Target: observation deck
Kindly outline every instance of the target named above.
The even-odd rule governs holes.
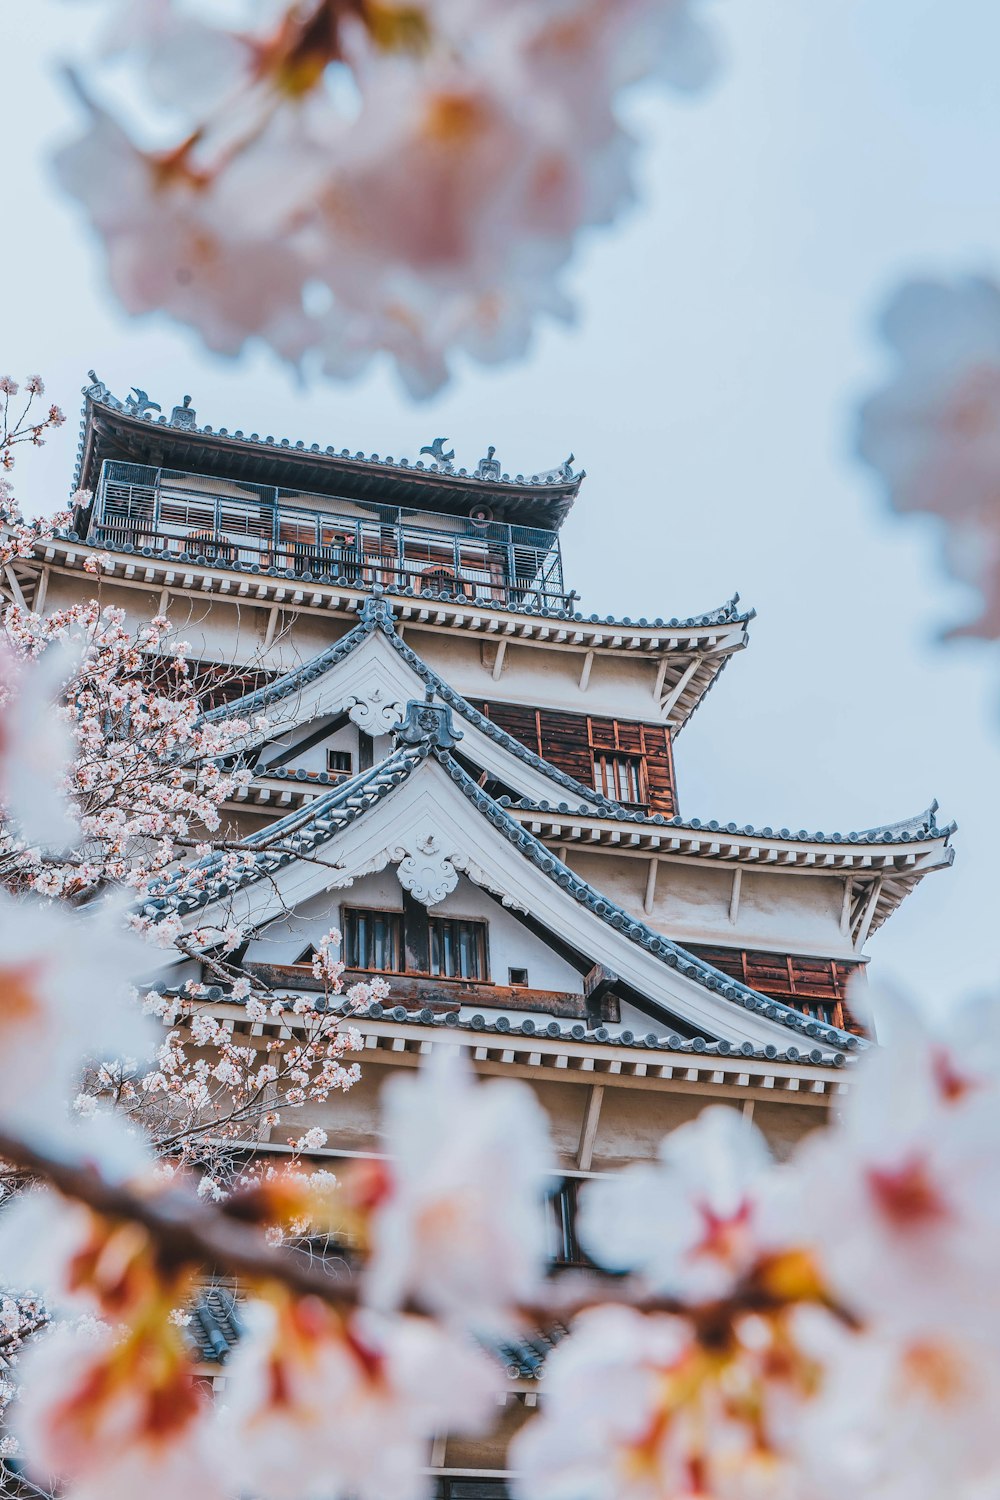
[[[388,591],[457,598],[509,608],[568,608],[558,534],[555,530],[466,515],[421,510],[343,495],[320,494],[107,458],[102,462],[93,503],[73,519],[80,537],[105,550],[220,567],[228,570],[358,586],[378,584]]]

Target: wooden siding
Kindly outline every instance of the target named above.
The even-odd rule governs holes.
[[[860,1035],[863,1030],[852,1015],[846,1002],[847,985],[860,966],[856,963],[766,952],[692,945],[687,945],[690,951],[720,970],[770,998],[791,1004],[796,1010]]]
[[[527,747],[588,787],[594,786],[594,753],[619,753],[637,758],[641,765],[642,801],[638,805],[654,813],[673,816],[677,811],[670,730],[662,725],[653,725],[494,702],[480,702],[476,707]]]
[[[427,1007],[435,1011],[452,1012],[463,1006],[519,1011],[540,1012],[593,1025],[595,1021],[617,1023],[620,1019],[620,1005],[616,996],[603,993],[592,1001],[582,993],[545,991],[522,986],[505,986],[482,981],[468,981],[408,974],[382,974],[389,985],[389,994],[385,1002],[387,1008],[399,1005],[415,1010]],[[273,988],[311,992],[324,990],[323,982],[316,979],[309,965],[282,965],[248,962],[243,965],[246,973]],[[372,979],[372,972],[346,969],[343,976],[344,988]],[[204,970],[205,983],[212,982],[208,968]]]

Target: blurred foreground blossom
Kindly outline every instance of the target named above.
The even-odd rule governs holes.
[[[685,93],[701,89],[715,70],[715,47],[701,20],[703,0],[312,0],[286,5],[243,3],[233,27],[212,24],[211,12],[182,0],[133,0],[115,9],[107,49],[132,61],[145,97],[183,121],[165,149],[150,150],[85,94],[89,129],[58,156],[62,185],[83,203],[106,246],[112,288],[130,313],[164,311],[196,329],[210,349],[233,356],[253,337],[293,364],[314,353],[326,375],[351,376],[379,350],[391,355],[411,392],[427,396],[445,383],[457,350],[489,364],[521,355],[540,316],[570,317],[572,308],[558,281],[583,229],[613,221],[632,200],[632,139],[618,117],[621,90],[650,79]]]
[[[476,1347],[420,1318],[383,1319],[367,1311],[347,1318],[316,1299],[280,1299],[274,1304],[255,1303],[246,1310],[247,1336],[227,1370],[226,1404],[220,1420],[221,1447],[229,1483],[240,1493],[253,1493],[267,1500],[349,1500],[416,1500],[430,1485],[418,1479],[430,1441],[437,1432],[472,1433],[487,1430],[502,1387],[499,1367]]]
[[[903,286],[891,299],[882,316],[881,330],[895,360],[890,381],[864,403],[860,413],[859,451],[884,481],[892,507],[901,512],[923,511],[938,515],[944,524],[944,549],[949,568],[958,579],[973,586],[981,596],[981,613],[951,634],[1000,637],[1000,285],[983,277],[971,276],[949,282],[916,280]]]
[[[440,1316],[494,1331],[508,1322],[518,1302],[536,1296],[546,1261],[546,1232],[541,1208],[554,1164],[546,1119],[531,1089],[519,1083],[477,1082],[468,1061],[451,1052],[437,1051],[417,1077],[393,1079],[383,1090],[385,1116],[384,1136],[390,1163],[372,1177],[371,1259],[367,1292],[376,1306],[394,1308],[411,1299]]]
[[[771,1157],[763,1136],[733,1108],[716,1105],[663,1139],[658,1165],[637,1164],[587,1187],[582,1195],[580,1229],[582,1244],[599,1263],[615,1270],[640,1269],[653,1289],[696,1300],[707,1300],[728,1294],[761,1253],[759,1188],[767,1178]]]

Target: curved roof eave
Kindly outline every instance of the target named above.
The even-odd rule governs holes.
[[[338,785],[312,804],[243,841],[249,855],[242,866],[213,878],[213,870],[223,871],[222,856],[211,856],[192,867],[204,871],[204,885],[199,894],[172,901],[170,881],[142,907],[145,914],[156,921],[170,911],[195,918],[244,887],[273,876],[299,854],[310,855],[395,790],[424,759],[433,756],[462,793],[501,836],[514,846],[534,867],[612,929],[685,978],[749,1012],[759,1013],[764,1020],[834,1048],[852,1052],[864,1044],[851,1034],[815,1020],[736,981],[636,919],[561,862],[472,779],[450,753],[454,740],[448,707],[432,708],[432,716],[447,715],[448,736],[435,735],[419,727],[420,711],[426,712],[429,705],[412,703],[401,731],[399,747],[382,763]],[[660,1006],[655,997],[646,996],[646,1005]]]

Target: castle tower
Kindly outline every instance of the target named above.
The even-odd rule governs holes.
[[[412,1066],[434,1045],[466,1044],[482,1073],[528,1078],[549,1115],[561,1159],[554,1252],[566,1264],[578,1259],[572,1209],[581,1179],[653,1153],[663,1133],[719,1099],[753,1116],[779,1154],[825,1116],[849,1081],[851,1056],[865,1045],[847,987],[866,968],[868,939],[927,874],[951,864],[950,827],[936,824],[936,805],[906,821],[844,834],[725,824],[686,816],[675,776],[674,743],[729,661],[745,649],[753,614],[734,600],[695,618],[612,619],[584,612],[564,573],[560,536],[584,479],[571,462],[537,475],[505,473],[493,451],[468,471],[439,438],[411,462],[200,426],[188,398],[166,419],[141,391],[121,403],[93,376],[86,397],[76,482],[94,496],[64,533],[10,570],[7,593],[48,611],[92,595],[86,559],[106,553],[101,596],[136,620],[167,612],[191,642],[210,714],[267,719],[239,748],[254,780],[228,814],[248,847],[242,877],[179,915],[201,930],[233,905],[251,934],[240,961],[289,995],[311,989],[310,947],[331,925],[340,928],[349,976],[385,975],[391,998],[354,1019],[365,1036],[361,1083],[345,1097],[303,1113],[295,1131],[317,1124],[329,1133],[328,1155],[378,1152],[374,1097],[388,1070]],[[442,1491],[490,1493],[490,1456],[443,1440],[434,1458]],[[542,1354],[512,1352],[512,1402],[529,1397]],[[219,988],[218,1013],[251,1038],[239,1002]],[[189,959],[163,977],[164,986],[204,976]]]

